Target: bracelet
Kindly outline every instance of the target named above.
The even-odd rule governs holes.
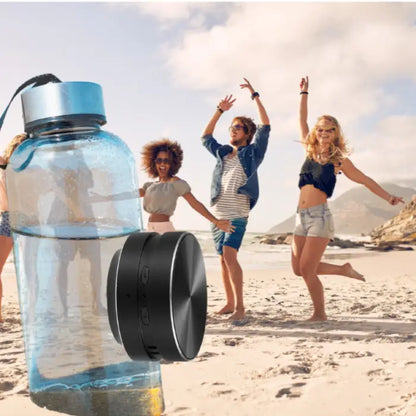
[[[306,91],[302,91],[301,90],[300,95],[306,94],[307,96],[308,92]]]
[[[223,110],[218,106],[217,105],[217,110],[220,111],[221,114],[225,111]]]
[[[251,96],[251,99],[254,100],[254,98],[259,97],[260,96],[258,92],[254,92]]]

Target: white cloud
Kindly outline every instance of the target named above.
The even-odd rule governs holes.
[[[412,114],[398,115],[397,105],[407,98],[401,96],[401,91],[387,86],[395,82],[402,82],[412,89],[416,80],[416,56],[412,47],[416,42],[416,8],[415,4],[391,3],[259,3],[236,3],[227,20],[208,29],[185,31],[181,44],[171,45],[168,63],[178,84],[194,90],[206,90],[209,101],[231,92],[237,96],[236,112],[253,112],[252,104],[237,87],[243,76],[248,77],[261,94],[272,121],[272,136],[278,136],[276,147],[281,146],[279,140],[284,139],[287,153],[291,148],[287,141],[297,137],[298,86],[301,75],[310,75],[309,122],[313,123],[318,115],[325,113],[334,114],[340,121],[348,136],[354,135],[351,145],[356,149],[352,156],[363,168],[383,180],[404,175],[416,175],[416,166],[413,162],[416,146],[413,137],[416,119]],[[369,118],[380,121],[373,131],[362,132],[362,123]],[[388,167],[381,171],[379,159]],[[410,110],[416,115],[416,105]]]
[[[181,24],[185,23],[189,28],[202,28],[208,24],[207,21],[213,16],[217,15],[219,10],[218,4],[215,2],[174,2],[167,1],[161,2],[144,2],[132,3],[133,6],[139,9],[141,13],[155,18],[159,23],[161,29],[168,29],[175,25]],[[222,5],[221,9],[224,9],[224,5]]]
[[[373,131],[367,133],[368,135],[366,142],[362,144],[357,139],[356,151],[351,156],[352,161],[370,176],[374,176],[379,181],[388,181],[392,179],[403,179],[416,178],[416,165],[413,160],[416,154],[416,142],[415,137],[416,116],[396,115],[383,118]]]
[[[412,19],[416,14],[415,5],[398,3],[343,4],[331,3],[310,4],[306,3],[236,3],[226,23],[202,30],[185,32],[182,43],[170,48],[168,60],[176,82],[190,88],[222,91],[233,88],[240,81],[239,77],[246,76],[253,81],[258,89],[267,95],[269,105],[277,116],[288,116],[296,106],[298,81],[302,75],[309,74],[311,79],[311,96],[313,93],[313,108],[316,114],[329,113],[341,114],[345,123],[373,113],[383,106],[394,102],[395,98],[387,95],[380,87],[382,82],[398,76],[416,79],[416,55],[411,50],[416,40],[416,31]]]
[[[189,18],[194,7],[191,3],[183,2],[179,3],[173,2],[141,2],[134,5],[137,7],[145,14],[155,17],[157,20],[162,21],[185,20]]]

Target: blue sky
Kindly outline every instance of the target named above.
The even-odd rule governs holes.
[[[175,138],[183,145],[185,157],[179,176],[188,181],[195,196],[208,206],[211,175],[216,160],[200,145],[201,132],[224,94],[233,94],[238,99],[231,111],[223,115],[214,133],[220,142],[228,142],[227,126],[235,115],[248,115],[257,119],[257,112],[246,91],[238,87],[246,76],[259,92],[270,117],[272,129],[268,151],[260,170],[260,198],[250,217],[248,231],[266,231],[292,214],[296,208],[298,194],[297,181],[304,154],[298,142],[297,117],[299,79],[306,74],[310,76],[309,123],[313,123],[320,114],[329,113],[337,117],[353,150],[351,157],[356,166],[379,182],[392,181],[398,184],[416,184],[415,142],[416,110],[416,3],[288,3],[264,2],[130,3],[16,3],[0,2],[0,107],[4,108],[17,87],[29,77],[50,71],[65,81],[92,81],[102,85],[108,122],[105,128],[121,137],[136,155],[140,183],[148,179],[140,167],[140,150],[146,142],[163,137]],[[182,198],[172,221],[178,229],[209,230],[209,223],[192,210]],[[0,134],[0,147],[4,148],[8,140],[23,129],[20,100],[15,100]],[[340,175],[334,198],[355,185]]]

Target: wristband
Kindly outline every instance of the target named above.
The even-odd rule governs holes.
[[[217,110],[220,111],[221,114],[225,111],[223,110],[218,106],[217,105]]]
[[[258,92],[254,92],[251,96],[251,98],[253,101],[255,97],[259,97],[260,96]]]
[[[301,95],[305,94],[308,95],[308,92],[306,91],[301,91],[300,94]]]

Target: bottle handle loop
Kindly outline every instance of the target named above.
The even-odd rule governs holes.
[[[63,82],[53,74],[48,73],[46,74],[42,74],[31,78],[18,87],[18,88],[13,95],[6,108],[2,114],[0,118],[0,130],[1,130],[5,117],[10,106],[15,97],[23,90],[32,85],[33,88],[52,82],[53,83]]]

